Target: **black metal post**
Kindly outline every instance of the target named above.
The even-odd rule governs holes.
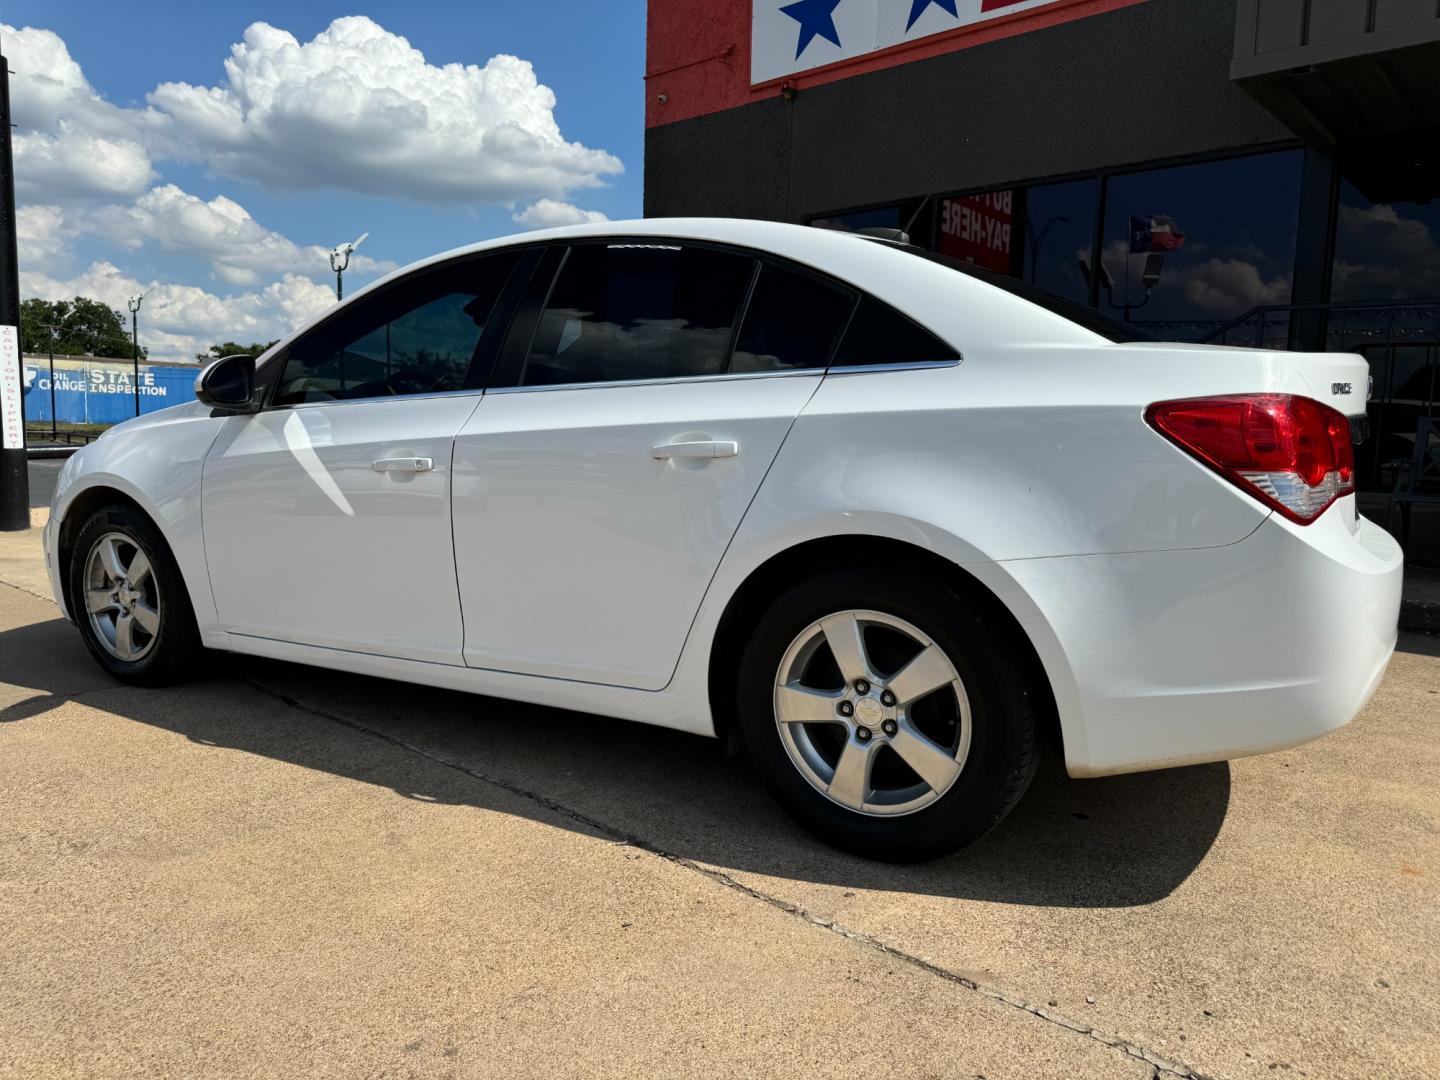
[[[21,352],[19,335],[20,307],[9,88],[7,60],[0,51],[0,336],[0,430],[0,531],[21,531],[30,528],[28,462],[24,439],[24,407]]]
[[[54,360],[54,349],[55,333],[53,328],[49,328],[49,373],[50,399],[52,418],[52,441],[58,442],[58,417],[57,413]]]
[[[1108,195],[1108,179],[1100,177],[1095,180],[1097,190],[1096,201],[1096,215],[1092,237],[1091,256],[1091,270],[1088,283],[1089,288],[1088,303],[1092,308],[1099,308],[1101,304],[1100,290],[1101,286],[1105,233],[1106,203]]]
[[[132,352],[133,382],[132,386],[134,394],[135,412],[137,418],[140,414],[140,401],[138,371],[139,354],[138,349],[138,316],[139,304],[137,300],[131,299],[130,304],[130,309],[132,316]]]
[[[1308,149],[1304,152],[1291,304],[1308,306],[1304,310],[1292,312],[1288,336],[1288,348],[1297,351],[1323,351],[1327,350],[1328,312],[1322,305],[1330,302],[1341,172],[1335,151]]]

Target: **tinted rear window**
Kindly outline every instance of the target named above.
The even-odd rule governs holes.
[[[909,245],[887,244],[898,249],[983,281],[1044,309],[1115,343],[1157,340],[1154,336],[1132,324],[1119,320],[1088,306],[1047,291],[1016,278],[947,256]]]
[[[867,295],[863,297],[850,323],[833,362],[835,367],[870,366],[874,365],[949,362],[959,358],[955,350],[915,322],[885,303]]]

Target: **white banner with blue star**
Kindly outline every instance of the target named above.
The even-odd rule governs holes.
[[[752,0],[752,83],[760,83],[988,20],[1035,8],[1054,6],[1068,0]]]

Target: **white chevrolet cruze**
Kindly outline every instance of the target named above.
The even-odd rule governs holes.
[[[1395,645],[1403,559],[1394,540],[1356,513],[1350,419],[1364,414],[1368,368],[1360,357],[1160,344],[1079,305],[897,243],[782,224],[715,220],[658,220],[557,230],[467,247],[403,270],[355,295],[259,357],[219,360],[197,380],[197,401],[122,424],[67,462],[44,538],[55,594],[101,665],[121,680],[158,685],[193,671],[202,649],[227,650],[642,721],[743,743],[776,800],[822,838],[885,859],[927,858],[973,841],[1001,820],[1025,792],[1047,740],[1078,778],[1224,759],[1295,745],[1349,722],[1375,689]]]

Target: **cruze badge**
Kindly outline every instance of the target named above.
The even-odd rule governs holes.
[[[1334,382],[1332,385],[1332,393],[1336,395],[1348,395],[1352,394],[1352,383],[1348,382]]]

